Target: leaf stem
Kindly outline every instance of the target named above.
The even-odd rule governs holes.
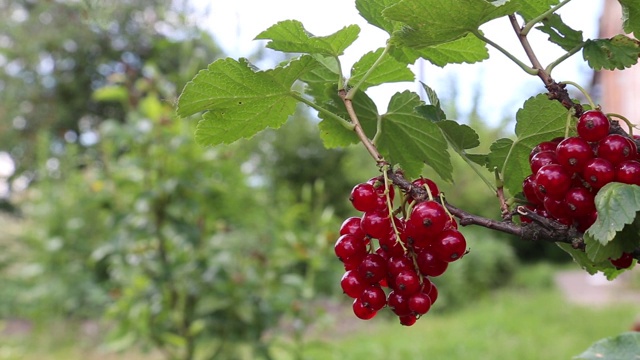
[[[538,75],[538,70],[534,68],[528,66],[521,61],[512,54],[502,47],[496,43],[486,37],[478,30],[471,31],[476,37],[490,45],[502,53],[519,66],[523,70],[528,74],[533,75]]]
[[[521,34],[525,36],[529,33],[532,27],[543,20],[548,16],[554,13],[562,7],[571,1],[572,0],[564,0],[556,6],[552,8],[535,18],[530,21],[524,25],[521,31]]]
[[[358,83],[349,90],[344,99],[352,100],[359,89],[365,82],[369,77],[378,67],[384,59],[387,56],[391,46],[389,42],[381,54],[362,77]]]
[[[295,99],[305,104],[321,113],[326,115],[333,119],[338,121],[342,126],[351,131],[355,129],[356,125],[348,121],[334,113],[309,100],[297,92],[291,92],[290,95]]]
[[[588,93],[583,87],[576,83],[572,81],[562,81],[561,84],[565,84],[574,86],[576,88],[584,95],[592,109],[596,109],[597,107]]]
[[[633,128],[635,128],[635,127],[632,122],[625,117],[619,114],[615,113],[607,113],[606,115],[609,117],[614,117],[619,119],[626,123],[627,127],[628,125],[629,133],[630,137],[633,138]]]
[[[549,64],[545,69],[546,74],[551,74],[552,70],[558,65],[579,51],[583,48],[586,43],[587,42],[583,42],[573,48],[569,51],[558,58],[554,61]]]

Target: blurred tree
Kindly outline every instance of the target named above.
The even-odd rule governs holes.
[[[128,82],[143,70],[142,64],[153,64],[177,89],[181,88],[191,75],[222,54],[211,36],[188,21],[186,2],[167,0],[135,0],[119,1],[87,0],[83,1],[0,0],[0,13],[6,15],[0,23],[0,84],[0,150],[8,150],[18,165],[16,176],[33,165],[35,154],[33,143],[41,130],[50,131],[59,139],[74,140],[78,137],[84,144],[93,142],[92,137],[82,135],[93,130],[105,118],[124,120],[129,101],[95,102],[91,97],[92,90],[102,87],[109,82]],[[141,94],[129,94],[135,98]]]

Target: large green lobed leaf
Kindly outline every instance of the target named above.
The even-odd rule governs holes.
[[[403,0],[383,10],[383,14],[386,18],[403,23],[403,27],[393,33],[393,39],[403,45],[418,48],[437,45],[458,39],[470,32],[477,31],[481,25],[493,19],[513,13],[518,10],[520,4],[516,1],[507,1],[493,2],[482,0]]]
[[[640,358],[640,332],[628,332],[616,336],[603,339],[598,341],[591,346],[583,353],[573,358],[575,360],[632,360]]]
[[[387,113],[382,116],[381,123],[381,132],[377,145],[383,156],[394,164],[399,164],[408,177],[418,177],[426,164],[433,168],[444,181],[452,181],[452,173],[453,169],[447,147],[447,141],[438,126],[433,122],[426,119],[417,113],[415,108],[423,104],[418,95],[409,91],[397,93],[390,100]]]
[[[640,41],[623,35],[617,35],[609,39],[603,39],[587,40],[583,50],[583,57],[588,62],[589,66],[595,70],[599,70],[603,69],[612,70],[617,69],[622,70],[636,64],[640,55]]]
[[[619,0],[623,10],[623,28],[625,32],[629,33],[633,33],[637,39],[640,34],[640,0]]]
[[[309,56],[303,56],[285,65],[266,71],[256,71],[245,58],[238,61],[228,58],[215,61],[206,69],[199,72],[185,87],[178,101],[178,115],[185,117],[206,110],[196,129],[196,140],[202,145],[214,145],[222,143],[230,143],[239,139],[249,137],[268,127],[276,128],[283,124],[294,111],[298,101],[292,97],[291,87],[296,80],[305,73],[318,67],[318,62]]]
[[[594,224],[588,229],[587,234],[588,235],[603,245],[612,241],[625,226],[633,223],[638,217],[638,212],[640,212],[640,186],[614,182],[606,185],[598,191],[595,200],[596,208],[598,212],[598,216]],[[636,239],[639,243],[640,240]]]
[[[367,77],[365,82],[360,86],[360,90],[364,90],[369,87],[386,83],[408,81],[410,82],[414,80],[414,73],[407,67],[406,63],[402,63],[390,56],[386,55],[369,76]],[[353,65],[351,72],[351,77],[349,81],[350,86],[358,83],[380,57],[385,49],[381,48],[375,51],[367,53]]]
[[[262,39],[270,40],[266,46],[272,49],[284,52],[289,52],[318,54],[330,56],[338,56],[343,54],[344,50],[356,40],[361,29],[356,25],[350,25],[328,36],[315,36],[305,30],[301,22],[294,20],[286,20],[277,23],[255,37],[258,40]]]

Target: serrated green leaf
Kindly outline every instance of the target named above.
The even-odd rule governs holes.
[[[468,159],[477,164],[484,167],[487,167],[488,159],[488,154],[473,154],[467,153],[466,156]]]
[[[640,0],[618,0],[622,7],[623,17],[623,28],[626,33],[634,33],[637,39],[640,34]]]
[[[596,342],[592,345],[583,353],[573,358],[575,360],[636,360],[640,359],[640,332],[627,332],[614,337],[605,338]]]
[[[628,224],[632,224],[636,219],[640,210],[640,186],[613,182],[604,186],[598,193],[595,198],[595,202],[598,216],[595,222],[587,231],[587,235],[604,245],[612,241],[621,230]]]
[[[431,0],[403,0],[385,9],[382,14],[387,18],[403,23],[403,27],[393,33],[392,39],[405,46],[419,48],[441,44],[458,39],[470,32],[475,31],[483,24],[493,19],[516,12],[519,7],[519,2],[514,1],[502,2],[493,2],[482,0],[463,0],[453,1]]]
[[[595,274],[599,271],[606,271],[609,269],[615,269],[609,261],[605,261],[596,263],[589,259],[587,255],[584,251],[578,249],[574,249],[570,244],[564,243],[556,243],[559,247],[569,254],[577,264],[591,275]]]
[[[422,58],[437,66],[443,67],[448,64],[459,63],[474,63],[482,61],[489,58],[488,50],[484,42],[471,34],[466,35],[453,41],[445,43],[418,49],[401,46],[394,46],[391,50],[390,54],[397,59],[408,64],[413,63],[419,58]]]
[[[521,1],[521,5],[518,12],[527,22],[541,15],[547,11],[553,6],[558,4],[560,0],[529,0],[525,1]]]
[[[440,128],[449,142],[449,144],[460,152],[465,153],[464,150],[475,148],[480,145],[479,136],[472,128],[465,124],[460,124],[452,120],[444,120],[436,123]]]
[[[364,90],[369,87],[385,83],[408,81],[414,81],[414,73],[408,68],[406,64],[400,62],[390,56],[385,56],[375,69],[367,78],[365,82],[360,86],[360,90]],[[374,52],[370,52],[365,55],[353,65],[351,72],[351,77],[348,84],[354,85],[358,83],[366,73],[379,58],[385,49],[381,48]]]
[[[396,21],[390,20],[381,14],[388,7],[399,2],[401,0],[356,0],[356,7],[362,17],[367,20],[368,23],[381,29],[391,34],[400,24]]]
[[[319,114],[319,117],[323,120],[319,123],[320,135],[326,148],[343,147],[360,142],[354,131],[350,131],[343,126],[335,119]],[[378,113],[376,105],[370,97],[364,92],[358,91],[355,95],[353,102],[354,109],[366,135],[370,138],[374,137],[377,127],[377,121]],[[325,96],[328,100],[322,104],[324,108],[346,119],[350,119],[342,100],[338,95],[338,90],[334,87],[329,87]]]
[[[605,69],[610,70],[618,69],[622,70],[636,64],[640,55],[640,41],[623,35],[617,35],[612,38],[606,39],[587,40],[583,49],[583,57],[592,69],[597,70]]]
[[[567,110],[557,101],[549,100],[545,94],[540,94],[527,100],[522,108],[516,113],[516,122],[515,133],[517,137],[509,146],[510,139],[500,139],[493,144],[489,156],[489,168],[497,167],[503,178],[505,188],[513,195],[522,190],[522,180],[531,173],[528,157],[532,148],[539,143],[564,135],[567,118]]]
[[[308,83],[320,83],[324,84],[337,82],[340,75],[340,72],[338,60],[334,57],[315,54],[311,56],[321,65],[314,69],[303,74],[300,78],[301,81]]]
[[[408,177],[416,177],[420,175],[425,163],[434,169],[443,180],[452,181],[452,173],[453,169],[447,148],[447,142],[438,126],[422,117],[415,111],[416,107],[422,105],[418,95],[408,91],[401,93],[396,93],[390,100],[387,113],[382,116],[381,125],[381,132],[378,142],[378,148],[385,158],[395,164],[399,164],[405,172]]]
[[[230,143],[244,137],[250,137],[268,127],[276,128],[283,124],[295,110],[297,100],[291,97],[291,87],[297,78],[317,67],[319,63],[309,56],[305,56],[293,60],[288,64],[272,70],[262,71],[255,71],[245,59],[236,60],[228,58],[215,61],[205,70],[200,71],[185,87],[178,101],[178,114],[183,117],[192,115],[201,111],[207,111],[198,124],[196,132],[196,140],[202,145],[213,145],[223,143]]]
[[[314,36],[305,29],[302,23],[296,20],[286,20],[277,23],[256,36],[255,40],[270,40],[265,47],[284,52],[319,54],[330,56],[338,56],[343,54],[344,50],[356,40],[361,29],[356,25],[349,25],[328,36]]]
[[[570,51],[577,46],[583,43],[582,31],[576,31],[564,23],[558,14],[552,14],[543,21],[541,26],[535,27],[539,30],[549,35],[549,41],[556,44],[566,51]]]
[[[431,105],[420,105],[415,108],[416,112],[427,119],[431,121],[436,122],[447,119],[447,117],[441,107],[441,104],[436,92],[432,88],[425,84],[421,82],[421,84],[424,90]]]
[[[583,236],[586,247],[585,252],[590,260],[596,262],[606,261],[609,259],[617,259],[621,256],[623,252],[629,252],[638,247],[640,240],[640,234],[636,226],[632,224],[629,224],[616,234],[615,238],[611,241],[605,244],[603,244],[594,238],[588,233]]]

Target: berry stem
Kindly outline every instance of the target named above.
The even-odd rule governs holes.
[[[582,42],[552,62],[545,68],[545,72],[550,75],[554,68],[561,63],[579,51],[585,46],[586,42]]]
[[[384,178],[385,194],[388,212],[389,212],[389,219],[391,223],[394,232],[396,236],[396,242],[400,244],[404,252],[407,252],[407,248],[405,246],[402,242],[400,236],[400,232],[398,229],[394,220],[394,215],[392,203],[390,196],[389,184],[392,183],[389,179],[388,174],[390,172],[392,172],[389,165],[384,165],[382,169],[383,176]]]
[[[565,139],[569,137],[569,130],[571,125],[571,121],[573,116],[571,112],[568,112],[567,114],[567,118],[566,122],[565,129],[564,137]]]
[[[628,126],[629,134],[633,139],[633,128],[635,128],[635,127],[632,122],[625,117],[619,114],[615,113],[606,113],[607,117],[614,117],[621,120],[626,123],[627,127]]]
[[[561,84],[565,84],[574,86],[577,89],[584,95],[592,109],[597,109],[597,107],[588,93],[583,87],[576,83],[572,81],[562,81]]]

